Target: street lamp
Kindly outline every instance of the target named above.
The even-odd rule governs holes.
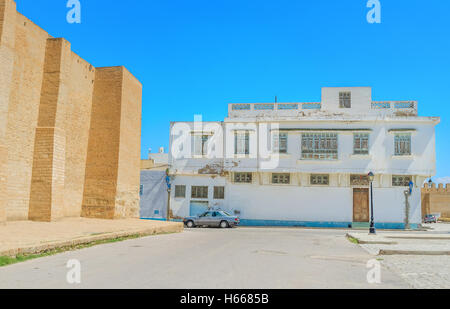
[[[371,171],[368,175],[370,181],[371,197],[371,215],[370,230],[370,234],[375,236],[376,232],[374,221],[374,216],[373,197],[373,186],[374,176],[375,176]]]
[[[428,182],[429,188],[431,188],[433,183],[432,179],[430,178]]]

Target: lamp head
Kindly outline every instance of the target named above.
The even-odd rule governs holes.
[[[370,181],[373,182],[374,178],[375,174],[374,176],[373,172],[370,172],[368,175]]]

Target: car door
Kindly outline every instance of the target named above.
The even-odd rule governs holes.
[[[209,211],[199,217],[198,224],[196,225],[205,226],[210,226],[212,224],[212,220],[213,212]]]
[[[224,218],[222,214],[221,213],[216,211],[215,213],[214,211],[213,218],[213,223],[212,223],[214,227],[219,227],[221,222]]]

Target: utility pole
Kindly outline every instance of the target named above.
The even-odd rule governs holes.
[[[409,190],[405,190],[404,192],[405,196],[405,229],[408,230],[410,229],[409,216],[410,211],[410,207],[409,200],[410,192]]]
[[[414,184],[411,180],[409,184],[409,189],[404,191],[405,197],[405,229],[408,230],[411,228],[410,225],[410,218],[409,220],[410,212],[410,207],[409,198],[412,194],[413,188],[414,188]]]
[[[171,188],[171,181],[169,173],[170,172],[168,168],[166,171],[166,180],[168,196],[167,205],[166,220],[169,221],[170,221],[170,206]]]

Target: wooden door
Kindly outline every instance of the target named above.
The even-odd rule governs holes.
[[[370,220],[369,197],[369,189],[357,188],[355,188],[353,192],[353,222],[369,222]]]

